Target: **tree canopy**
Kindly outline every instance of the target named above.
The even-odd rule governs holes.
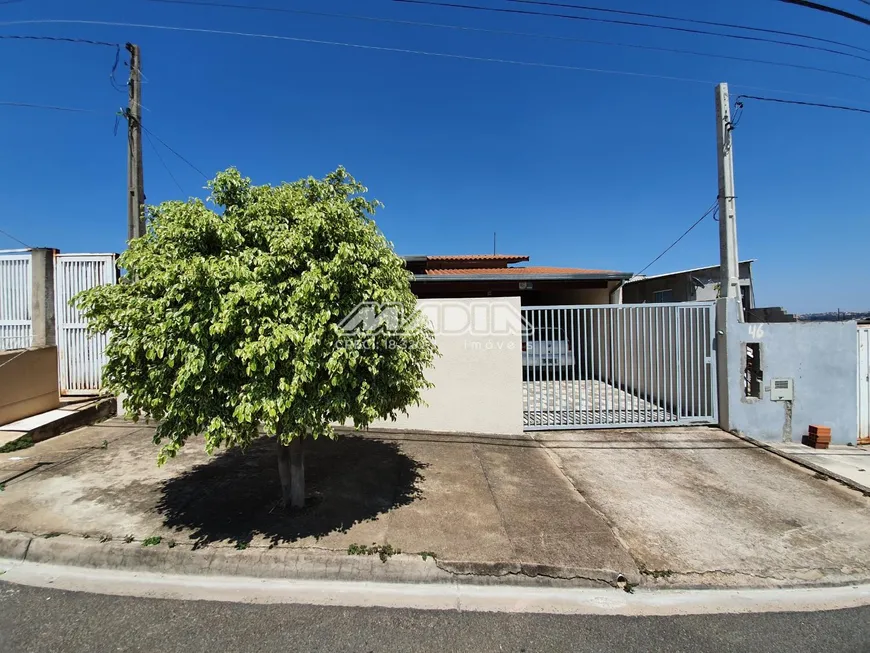
[[[256,186],[232,167],[209,181],[209,200],[169,201],[150,208],[146,234],[130,242],[118,265],[127,272],[119,284],[88,289],[75,299],[94,331],[111,333],[103,375],[108,389],[126,394],[125,409],[134,419],[142,412],[158,421],[154,442],[161,445],[159,463],[176,454],[190,436],[202,435],[209,453],[220,447],[244,446],[257,437],[259,424],[285,444],[298,437],[335,436],[331,423],[350,423],[363,428],[376,419],[394,418],[408,406],[421,403],[421,391],[429,385],[423,376],[437,352],[431,330],[422,319],[405,319],[402,331],[390,334],[361,330],[349,337],[341,323],[364,301],[397,306],[407,318],[417,315],[416,300],[410,289],[410,275],[371,217],[380,204],[365,198],[366,189],[341,167],[322,179],[309,178],[273,186]]]

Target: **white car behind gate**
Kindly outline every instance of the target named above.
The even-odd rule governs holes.
[[[540,327],[522,336],[522,357],[524,370],[529,379],[542,377],[553,374],[553,370],[573,371],[574,365],[574,354],[571,341],[563,329],[552,327]]]

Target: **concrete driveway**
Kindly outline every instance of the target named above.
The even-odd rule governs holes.
[[[714,427],[540,432],[535,437],[594,509],[600,512],[650,581],[673,585],[772,585],[812,583],[844,583],[861,578],[870,579],[870,498],[758,448]]]

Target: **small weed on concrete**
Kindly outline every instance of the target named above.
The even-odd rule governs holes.
[[[124,537],[124,542],[130,544],[128,543],[132,543],[134,540],[134,536],[130,534],[129,534]]]
[[[145,547],[158,545],[162,541],[162,537],[158,536],[150,536],[152,537],[145,538],[142,542],[141,546]]]
[[[8,453],[28,448],[34,446],[34,441],[30,435],[26,435],[22,437],[7,443],[0,448],[0,453]]]
[[[826,475],[821,473],[816,472],[813,477],[819,480],[828,481],[829,479],[830,478]]]
[[[62,534],[58,532],[52,532],[48,533],[43,536],[45,539],[49,539],[58,537]]]
[[[434,552],[428,551],[424,551],[419,553],[424,561],[431,557],[433,560],[436,558],[436,554]]]
[[[248,548],[248,542],[238,541],[235,545],[235,549],[238,550],[244,550]]]
[[[106,543],[111,541],[113,536],[109,535],[103,535],[99,538],[100,543]]]
[[[5,490],[5,483],[0,483],[0,492],[6,491]]]
[[[627,593],[633,594],[634,592],[634,588],[638,586],[638,584],[636,583],[626,582],[623,587],[623,590]]]
[[[109,444],[108,442],[109,441],[104,439],[101,444],[101,449],[107,449]]]
[[[384,564],[390,556],[402,553],[400,549],[394,548],[389,544],[381,545],[372,542],[372,546],[352,544],[348,547],[347,555],[377,555]]]
[[[674,572],[670,569],[660,570],[651,570],[646,568],[645,566],[641,565],[639,568],[640,573],[644,575],[649,576],[655,579],[666,578],[671,576]]]

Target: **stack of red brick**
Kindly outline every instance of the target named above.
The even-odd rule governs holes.
[[[810,425],[808,435],[804,436],[803,440],[803,444],[818,449],[828,449],[831,439],[831,428],[824,426]]]

